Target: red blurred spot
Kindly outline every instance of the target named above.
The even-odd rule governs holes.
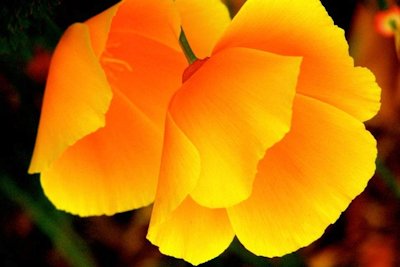
[[[27,63],[26,70],[27,75],[33,80],[39,83],[44,83],[46,80],[49,68],[51,57],[51,53],[42,48],[37,48],[34,55],[31,60]]]
[[[396,31],[399,31],[400,23],[400,9],[399,7],[395,5],[386,10],[380,11],[376,14],[375,19],[375,27],[378,33],[379,33],[385,36],[390,37],[394,35]]]

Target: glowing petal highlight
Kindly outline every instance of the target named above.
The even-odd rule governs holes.
[[[178,258],[182,258],[195,265],[202,263],[221,254],[229,245],[232,242],[234,235],[225,209],[210,209],[201,207],[188,197],[170,216],[170,218],[161,225],[154,225],[151,223],[147,237],[152,243],[158,246],[163,254],[169,255]]]
[[[300,85],[298,91],[306,95],[314,97],[338,107],[359,119],[365,121],[375,115],[379,108],[379,88],[373,84],[374,76],[367,70],[353,68],[353,61],[348,54],[348,46],[342,29],[336,27],[319,0],[301,0],[297,1],[285,0],[249,0],[244,5],[234,19],[215,49],[215,52],[231,47],[247,47],[259,49],[278,54],[303,57],[302,69],[300,77]],[[312,81],[305,82],[312,76]],[[302,87],[301,82],[308,85]]]
[[[204,206],[215,208],[230,206],[247,198],[251,192],[253,180],[255,176],[258,162],[263,156],[266,150],[282,138],[285,133],[289,130],[292,110],[292,105],[301,59],[294,57],[284,57],[256,50],[245,48],[233,48],[224,50],[208,59],[194,75],[184,83],[171,102],[170,109],[171,115],[178,126],[198,150],[201,162],[201,173],[197,184],[191,195],[195,201]],[[184,175],[178,179],[187,179]]]
[[[39,172],[47,169],[53,161],[57,159],[64,151],[68,147],[84,136],[97,130],[105,124],[105,114],[108,109],[112,94],[105,75],[99,64],[91,45],[88,27],[83,24],[74,24],[63,35],[53,55],[49,72],[42,108],[41,116],[35,148],[29,171],[30,173]]]
[[[376,143],[374,139],[366,129],[363,124],[347,114],[329,105],[309,97],[297,96],[294,103],[293,125],[291,130],[283,140],[267,151],[265,158],[261,161],[252,196],[247,200],[227,210],[236,235],[244,246],[255,254],[271,257],[280,256],[309,244],[321,236],[328,225],[336,221],[342,212],[356,195],[362,192],[375,169]]]
[[[47,170],[42,172],[41,181],[45,193],[57,208],[82,216],[108,214],[108,215],[148,205],[154,200],[160,159],[162,138],[161,134],[145,116],[120,93],[116,92],[107,115],[106,126],[94,133],[85,137],[66,150],[60,158]]]

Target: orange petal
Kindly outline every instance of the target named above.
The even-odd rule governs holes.
[[[268,148],[281,139],[289,129],[291,120],[292,104],[301,59],[293,57],[284,57],[260,51],[244,48],[232,48],[220,52],[207,60],[197,72],[188,79],[174,97],[170,106],[170,112],[177,125],[195,146],[199,152],[201,163],[201,171],[198,183],[191,195],[195,201],[204,206],[215,208],[233,205],[247,198],[250,194],[258,163]],[[185,179],[185,175],[175,179]]]
[[[180,51],[178,40],[180,32],[180,19],[179,14],[172,0],[126,0],[121,3],[117,13],[113,20],[111,28],[111,32],[129,35],[136,34],[161,43],[174,49]]]
[[[291,252],[309,244],[321,236],[328,225],[336,221],[342,212],[356,196],[362,192],[375,169],[376,143],[363,124],[347,114],[329,105],[309,97],[297,96],[295,99],[292,129],[283,140],[267,151],[265,158],[261,161],[252,196],[247,200],[227,210],[236,235],[245,247],[256,254],[270,257],[279,256]]]
[[[63,35],[54,53],[51,63],[43,103],[41,116],[35,148],[29,171],[31,173],[43,171],[49,167],[51,163],[59,157],[67,147],[73,144],[78,140],[104,126],[105,122],[105,114],[109,106],[112,95],[105,75],[96,57],[91,45],[88,27],[83,24],[74,24]]]
[[[375,115],[379,108],[379,88],[373,83],[374,77],[370,72],[364,69],[354,69],[352,60],[348,54],[348,46],[342,30],[334,25],[332,20],[318,0],[301,0],[297,1],[285,0],[248,0],[236,16],[214,51],[237,46],[255,48],[284,55],[297,56],[303,56],[303,61],[298,92],[317,98],[338,107],[361,120],[365,121]]]
[[[164,254],[183,259],[195,265],[202,263],[220,255],[229,245],[233,241],[234,234],[230,225],[225,209],[210,209],[201,207],[188,197],[171,215],[169,219],[160,225],[151,223],[147,237],[151,242],[159,247],[160,251]]]
[[[106,49],[101,58],[101,62],[109,81],[113,88],[117,88],[122,93],[158,127],[160,131],[163,131],[164,123],[168,104],[172,96],[181,85],[182,74],[187,65],[187,61],[181,51],[177,51],[159,42],[135,33],[130,33],[115,31],[111,30]]]
[[[193,51],[198,58],[204,58],[210,56],[212,50],[217,41],[229,24],[231,20],[227,7],[219,0],[208,0],[205,4],[204,0],[176,0],[175,3],[180,13],[182,26],[185,32],[185,34]]]
[[[125,97],[120,92],[115,92],[106,120],[106,126],[94,133],[85,137],[69,148],[63,154],[48,170],[42,172],[41,181],[45,193],[57,208],[83,216],[107,214],[112,214],[144,206],[150,204],[154,199],[161,155],[162,133]]]
[[[86,21],[85,24],[89,26],[89,30],[93,49],[97,57],[100,57],[101,53],[104,51],[109,32],[111,25],[112,20],[119,7],[119,4],[116,4],[108,9]]]

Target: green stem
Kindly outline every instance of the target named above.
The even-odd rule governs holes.
[[[183,28],[181,28],[181,32],[179,38],[180,45],[189,63],[190,65],[198,59],[195,55],[189,44],[189,43],[183,30]]]

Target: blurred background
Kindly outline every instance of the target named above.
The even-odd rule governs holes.
[[[74,22],[85,20],[117,2],[113,0],[96,1],[92,0],[2,0],[0,6],[0,194],[0,266],[52,266],[56,267],[95,266],[192,266],[183,261],[161,255],[145,238],[151,208],[118,214],[111,217],[104,216],[85,218],[75,217],[55,209],[44,196],[37,176],[28,175],[27,171],[34,144],[48,68],[52,52],[63,31]],[[219,257],[200,266],[307,266],[318,267],[341,266],[369,266],[373,267],[400,266],[400,188],[399,184],[400,166],[400,85],[398,46],[399,35],[385,36],[378,31],[376,25],[376,15],[397,3],[393,1],[321,0],[323,4],[338,26],[345,30],[356,65],[367,66],[375,73],[378,82],[382,88],[382,109],[378,115],[366,124],[378,141],[379,157],[377,161],[377,171],[364,192],[354,200],[336,223],[328,228],[322,238],[305,248],[281,258],[268,259],[255,256],[248,252],[235,240],[229,249]],[[240,7],[244,0],[225,0],[233,15]]]

